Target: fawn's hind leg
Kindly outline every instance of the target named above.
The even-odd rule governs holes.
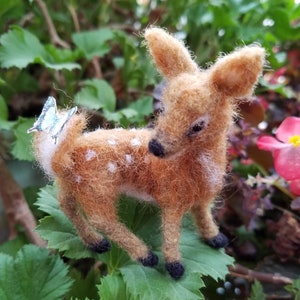
[[[94,229],[85,218],[80,210],[80,208],[74,197],[70,194],[64,193],[60,193],[58,196],[61,209],[62,209],[67,216],[71,221],[75,227],[79,236],[91,250],[100,253],[104,253],[110,249],[110,244],[104,237],[94,230]]]
[[[191,211],[195,221],[196,226],[200,235],[206,242],[209,246],[216,248],[220,248],[225,247],[228,243],[228,239],[223,233],[219,232],[219,230],[213,219],[210,207],[210,201],[206,204],[202,202],[203,203],[197,203],[192,207]]]
[[[105,235],[110,239],[116,243],[128,253],[132,259],[140,261],[144,266],[148,266],[152,267],[158,264],[158,257],[152,252],[148,248],[144,242],[142,241],[134,234],[123,224],[119,222],[116,210],[115,204],[115,200],[111,199],[111,195],[104,201],[105,196],[99,197],[99,194],[95,200],[94,198],[93,205],[87,205],[81,204],[89,221],[91,225]]]
[[[171,209],[164,209],[162,212],[162,228],[163,240],[162,251],[166,262],[165,266],[167,270],[171,277],[175,279],[179,279],[183,276],[184,272],[184,268],[181,262],[181,256],[179,250],[180,228],[183,212]]]

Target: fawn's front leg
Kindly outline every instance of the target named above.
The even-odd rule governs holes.
[[[166,262],[165,266],[167,270],[171,277],[175,279],[179,279],[183,276],[184,272],[184,268],[181,262],[181,256],[179,250],[180,229],[183,213],[179,211],[172,209],[162,209],[162,232],[163,238],[162,251]]]
[[[207,244],[214,248],[220,248],[225,247],[228,243],[228,239],[223,233],[219,232],[219,230],[213,219],[210,206],[210,201],[206,202],[206,203],[202,201],[201,203],[197,203],[192,207],[191,211],[195,221],[196,226],[200,235],[204,239]]]

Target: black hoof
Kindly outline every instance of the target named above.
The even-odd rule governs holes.
[[[170,263],[166,263],[165,265],[166,269],[172,278],[176,280],[180,279],[183,275],[185,271],[184,267],[183,266],[180,262],[174,262]]]
[[[210,246],[217,249],[220,248],[226,247],[227,246],[229,242],[228,239],[223,233],[219,232],[215,237],[205,241]]]
[[[156,266],[158,263],[158,256],[151,251],[149,251],[148,256],[145,258],[139,258],[138,261],[142,263],[143,266],[152,267]]]
[[[111,246],[108,240],[104,239],[103,239],[97,243],[89,245],[89,249],[100,254],[106,252],[110,250]]]

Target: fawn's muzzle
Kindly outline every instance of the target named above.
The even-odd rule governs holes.
[[[150,141],[148,145],[149,152],[150,152],[156,156],[161,158],[165,156],[165,152],[164,148],[157,140],[153,139],[151,140]]]

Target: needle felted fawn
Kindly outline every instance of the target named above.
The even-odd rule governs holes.
[[[75,110],[56,112],[55,99],[50,97],[40,117],[29,131],[37,131],[34,138],[34,148],[37,159],[47,174],[57,181],[59,191],[58,195],[60,206],[75,226],[79,235],[89,248],[97,252],[102,253],[110,249],[109,238],[127,251],[132,259],[137,260],[145,266],[154,267],[158,262],[158,258],[143,241],[126,228],[117,218],[117,196],[124,193],[148,202],[153,202],[161,208],[163,242],[162,248],[167,270],[173,279],[179,279],[184,272],[179,249],[180,226],[183,215],[190,210],[194,218],[196,227],[203,239],[211,246],[217,248],[224,247],[228,241],[215,224],[210,211],[212,202],[217,196],[222,188],[226,164],[226,138],[238,101],[251,94],[263,67],[265,53],[264,49],[258,46],[244,47],[226,56],[219,58],[216,63],[206,70],[200,69],[191,57],[184,45],[162,29],[153,27],[146,30],[144,35],[151,55],[159,71],[166,79],[167,83],[162,96],[164,111],[159,117],[154,129],[127,130],[118,128],[109,130],[99,129],[92,132],[84,132],[87,122],[85,114],[75,114]]]

